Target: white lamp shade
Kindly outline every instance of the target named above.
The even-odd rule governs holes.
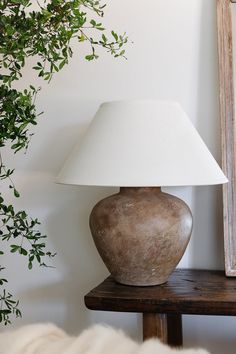
[[[150,100],[141,100],[139,101],[126,101],[108,102],[101,105],[81,142],[76,146],[65,163],[56,181],[64,184],[131,187],[205,185],[226,183],[227,179],[183,110],[178,103]]]

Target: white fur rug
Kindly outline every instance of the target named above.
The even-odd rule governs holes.
[[[0,354],[178,354],[209,354],[206,350],[200,349],[189,349],[184,350],[172,349],[161,343],[156,339],[151,339],[141,344],[137,343],[124,335],[122,331],[99,325],[94,326],[89,329],[85,330],[82,334],[77,337],[70,337],[62,330],[51,324],[35,324],[22,327],[14,331],[5,332],[0,334]]]

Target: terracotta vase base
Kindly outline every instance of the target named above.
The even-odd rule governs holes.
[[[158,285],[166,282],[168,277],[178,264],[183,255],[189,241],[192,229],[192,217],[190,209],[183,201],[176,197],[162,192],[160,188],[155,187],[151,188],[130,188],[121,188],[119,193],[108,197],[96,204],[91,213],[90,220],[90,226],[92,235],[96,246],[105,264],[110,272],[117,282],[128,285],[141,286],[149,286]]]

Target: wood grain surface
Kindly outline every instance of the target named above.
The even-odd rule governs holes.
[[[179,315],[184,314],[209,315],[236,315],[236,278],[226,278],[224,271],[194,270],[180,269],[176,269],[170,277],[167,283],[158,286],[148,287],[137,287],[122,285],[115,282],[112,277],[109,277],[85,296],[85,303],[88,308],[94,310],[128,312],[148,313],[169,314]]]
[[[236,139],[235,132],[235,111],[234,88],[233,63],[233,51],[232,28],[232,7],[231,0],[217,0],[217,19],[218,41],[219,69],[220,93],[220,106],[221,128],[222,163],[222,168],[229,180],[229,183],[223,186],[224,225],[224,238],[225,260],[225,268],[227,276],[236,276],[236,183],[235,172],[236,168],[235,143]]]

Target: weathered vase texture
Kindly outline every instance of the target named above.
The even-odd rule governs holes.
[[[151,188],[125,188],[120,188],[120,192],[104,199],[97,203],[93,209],[90,216],[90,228],[96,247],[108,269],[117,282],[129,285],[142,286],[157,285],[166,282],[169,276],[179,262],[183,255],[189,241],[192,229],[192,217],[190,209],[183,201],[176,197],[162,192],[160,188],[155,187]]]

